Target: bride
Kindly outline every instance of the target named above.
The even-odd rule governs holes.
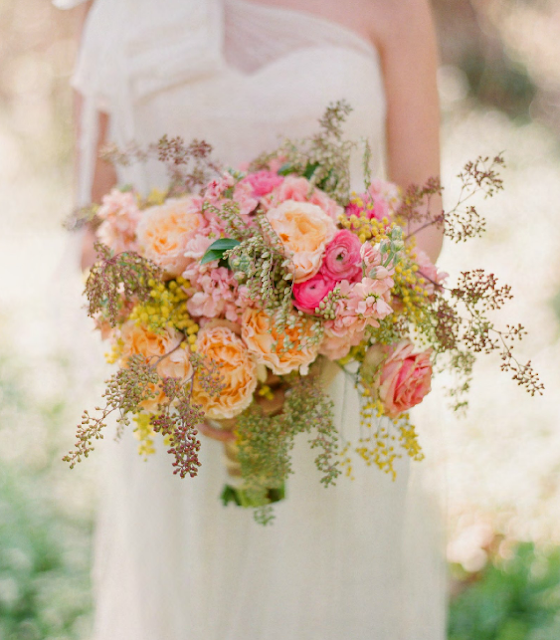
[[[405,460],[401,460],[396,482],[375,470],[356,465],[354,482],[345,479],[326,490],[319,484],[308,447],[296,445],[287,500],[277,506],[274,525],[264,528],[255,524],[249,511],[223,507],[217,500],[225,477],[219,442],[204,440],[200,476],[183,481],[172,475],[167,454],[162,450],[143,464],[131,438],[118,443],[106,441],[102,474],[104,482],[96,544],[95,583],[96,595],[95,640],[363,640],[443,640],[445,633],[445,591],[436,515]],[[439,174],[438,114],[435,39],[427,0],[97,0],[80,6],[85,19],[80,54],[73,82],[79,96],[79,198],[82,203],[100,199],[117,181],[145,189],[164,184],[165,176],[159,166],[148,164],[114,169],[97,160],[97,150],[105,142],[150,144],[165,133],[210,141],[218,159],[234,167],[277,145],[281,136],[310,136],[327,104],[343,98],[354,107],[345,128],[348,139],[369,138],[377,162],[376,171],[405,187]],[[330,388],[339,427],[350,440],[359,432],[358,398],[352,385],[339,375]],[[418,234],[418,243],[435,261],[441,246],[441,235],[433,229]],[[91,237],[84,237],[83,265],[91,264]],[[361,187],[360,158],[352,168],[355,189]],[[71,7],[81,0],[57,0],[59,6]]]

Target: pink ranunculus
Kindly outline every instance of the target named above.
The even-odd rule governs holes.
[[[336,285],[336,281],[331,278],[326,274],[319,273],[304,282],[294,284],[293,290],[294,300],[294,306],[305,313],[313,314],[315,310],[328,294]]]
[[[350,282],[355,282],[361,279],[362,272],[360,251],[362,246],[359,239],[355,234],[345,229],[338,232],[326,248],[321,272],[334,280],[338,281],[346,279]]]
[[[275,188],[280,186],[284,181],[284,177],[277,174],[271,171],[262,170],[254,173],[249,173],[240,183],[248,183],[252,188],[254,197],[259,198],[267,195],[272,192]]]
[[[381,368],[380,374],[375,386],[387,416],[393,419],[421,402],[431,389],[432,368],[431,357],[432,353],[430,349],[419,353],[414,353],[414,346],[410,341],[404,340],[394,346],[386,348],[387,356]],[[382,348],[375,345],[374,349]]]
[[[445,272],[439,270],[432,262],[427,253],[417,247],[414,251],[416,255],[412,256],[419,268],[417,274],[417,276],[424,279],[424,282],[420,284],[430,296],[434,293],[436,287],[442,284],[449,275]]]

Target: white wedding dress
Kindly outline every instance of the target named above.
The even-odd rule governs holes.
[[[119,444],[104,440],[102,474],[104,482],[96,546],[95,580],[96,598],[95,640],[442,640],[445,635],[445,581],[437,509],[403,459],[395,483],[376,469],[355,463],[355,480],[340,479],[336,487],[323,488],[304,437],[294,447],[295,473],[289,480],[287,500],[277,505],[274,525],[265,528],[254,523],[251,511],[222,506],[218,498],[225,480],[221,444],[204,439],[199,477],[182,480],[172,474],[171,461],[163,446],[145,463],[137,454],[137,442],[128,433]],[[92,149],[95,142],[95,108],[111,112],[112,139],[121,145],[132,140],[144,146],[165,134],[204,139],[214,145],[216,157],[234,167],[266,150],[274,149],[282,136],[298,137],[312,134],[328,103],[343,98],[354,107],[345,130],[349,138],[369,137],[382,172],[385,105],[379,58],[371,44],[349,29],[311,14],[242,0],[209,1],[194,0],[96,0],[88,22],[74,84],[85,96],[81,185],[83,199],[88,199],[92,176]],[[358,399],[352,383],[339,376],[330,389],[341,431],[354,440],[359,437]],[[120,178],[143,189],[165,182],[161,167],[150,164],[124,169]],[[357,189],[362,179],[359,157],[352,172]]]

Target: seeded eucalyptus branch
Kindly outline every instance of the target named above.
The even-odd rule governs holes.
[[[91,269],[86,282],[85,291],[88,302],[88,315],[95,317],[99,315],[113,327],[117,324],[125,302],[137,301],[146,303],[150,298],[150,293],[153,287],[149,285],[149,281],[161,281],[162,272],[160,268],[149,260],[134,252],[126,252],[113,255],[108,247],[99,242],[94,245],[98,255],[97,261]]]

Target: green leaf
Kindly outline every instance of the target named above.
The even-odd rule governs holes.
[[[208,250],[202,258],[200,264],[204,264],[217,260],[221,260],[224,252],[222,251],[212,251]]]
[[[287,163],[286,163],[278,170],[278,174],[284,176],[286,176],[293,172],[293,168],[291,164]]]
[[[318,162],[313,164],[309,164],[307,165],[305,170],[303,176],[304,177],[309,180],[313,175],[319,166]]]
[[[238,240],[227,238],[222,238],[215,241],[208,249],[208,251],[225,251],[231,249],[240,244]]]
[[[227,250],[231,249],[240,244],[240,242],[234,239],[223,238],[212,243],[204,255],[201,260],[201,264],[205,264],[217,260],[225,263],[219,266],[228,266],[227,262],[223,261],[223,255]]]

